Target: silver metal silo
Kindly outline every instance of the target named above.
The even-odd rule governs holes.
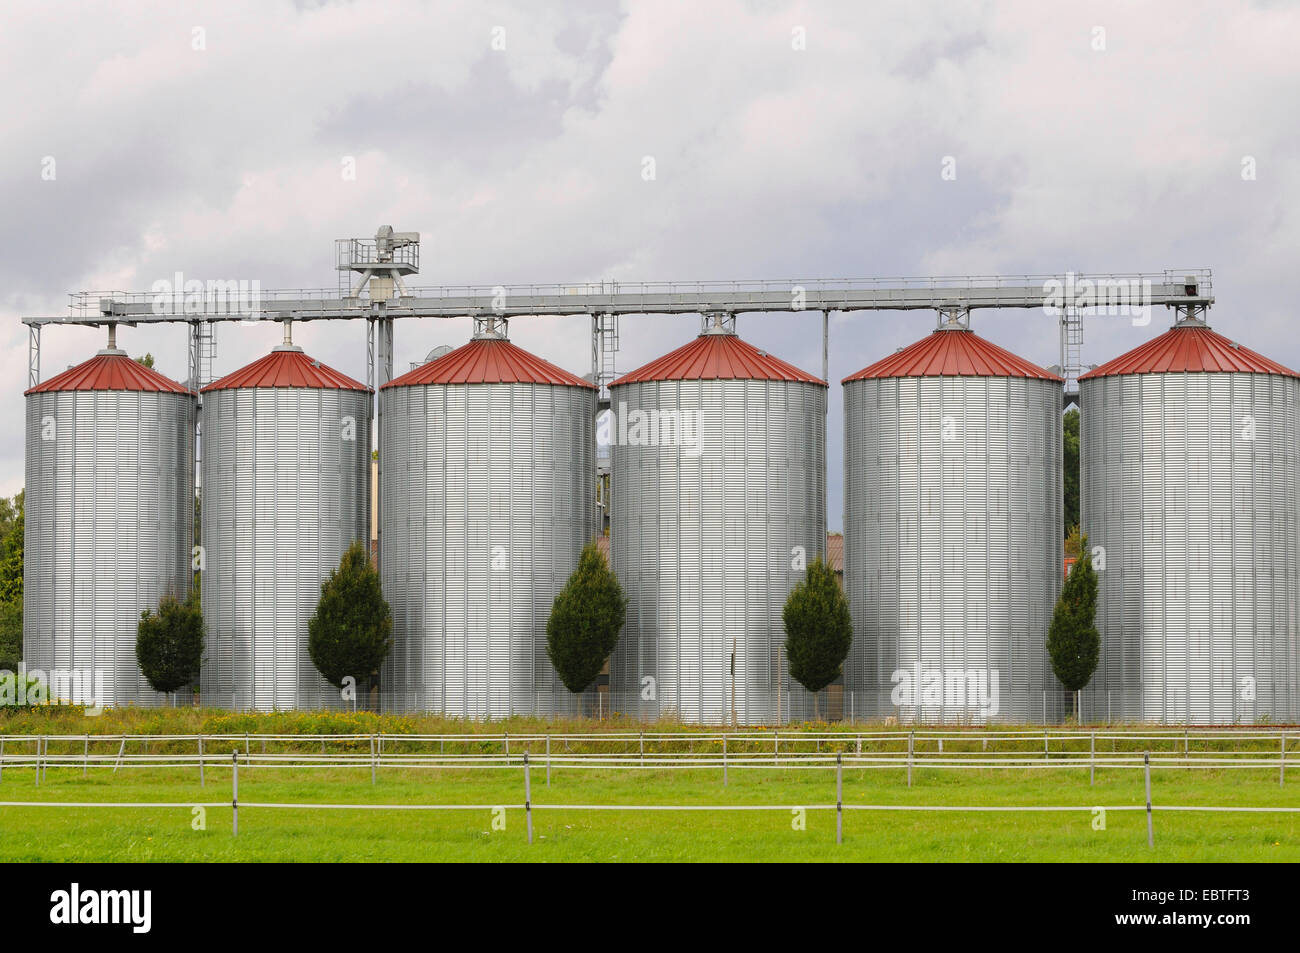
[[[739,724],[771,724],[814,713],[810,697],[789,675],[784,655],[783,607],[791,589],[804,579],[806,564],[825,553],[825,384],[729,334],[706,333],[691,343],[611,385],[612,563],[629,600],[626,626],[609,664],[614,709],[646,720],[673,716],[692,723],[725,724],[734,719]]]
[[[856,634],[846,670],[846,690],[857,715],[950,723],[1022,722],[1059,719],[1064,706],[1061,688],[1050,669],[1045,642],[1063,574],[1062,381],[954,324],[845,380],[845,582]]]
[[[1081,490],[1083,527],[1100,556],[1098,626],[1103,638],[1101,662],[1088,699],[1095,719],[1204,724],[1294,722],[1300,715],[1300,680],[1296,617],[1300,612],[1300,457],[1300,381],[1294,372],[1234,344],[1193,319],[1183,321],[1161,337],[1081,378]]]
[[[203,389],[202,515],[204,568],[201,579],[208,648],[201,682],[204,704],[237,709],[343,708],[339,689],[326,682],[313,665],[307,647],[307,625],[318,604],[322,584],[354,541],[368,541],[370,458],[369,389],[288,346]],[[357,673],[360,689],[367,673]]]
[[[190,592],[194,517],[194,398],[182,386],[138,364],[112,345],[98,356],[36,387],[27,395],[24,584],[24,658],[28,671],[45,673],[52,698],[112,707],[166,705],[166,697],[152,689],[138,667],[135,648],[141,611],[156,608],[163,595],[185,599]]]
[[[483,333],[464,346],[415,369],[382,388],[380,562],[384,590],[394,613],[394,646],[381,675],[385,709],[433,711],[459,717],[499,717],[576,710],[576,702],[558,680],[546,651],[546,625],[556,596],[576,568],[583,546],[595,538],[595,389],[582,380],[526,352],[494,333]]]

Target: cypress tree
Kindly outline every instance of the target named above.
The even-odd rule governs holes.
[[[790,593],[783,611],[783,618],[786,634],[785,648],[791,677],[814,695],[815,712],[817,704],[816,694],[840,676],[852,642],[852,624],[847,600],[836,579],[834,571],[819,557],[808,568],[806,576]]]
[[[1054,672],[1064,687],[1073,694],[1076,719],[1078,717],[1077,694],[1091,680],[1100,659],[1100,635],[1095,626],[1095,616],[1098,594],[1098,581],[1088,549],[1087,536],[1080,537],[1079,556],[1071,569],[1056,605],[1047,640],[1047,647]]]
[[[355,541],[344,554],[337,570],[332,571],[321,587],[321,595],[316,611],[308,622],[308,650],[313,663],[324,678],[337,687],[342,687],[345,678],[351,676],[359,686],[377,670],[391,648],[392,621],[390,608],[383,596],[378,572],[361,541]]]
[[[146,608],[142,613],[137,632],[136,652],[138,664],[147,681],[157,692],[170,693],[192,683],[199,677],[205,642],[204,620],[197,598],[192,595],[183,601],[168,595],[161,600],[156,613]]]
[[[615,575],[594,541],[584,547],[578,566],[556,598],[547,625],[547,653],[561,681],[570,692],[578,694],[588,687],[597,677],[616,645],[625,620],[627,599]]]

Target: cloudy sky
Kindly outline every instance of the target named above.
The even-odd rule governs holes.
[[[627,2],[124,2],[100,4],[7,1],[0,16],[3,237],[0,353],[9,385],[0,396],[0,493],[22,488],[27,339],[22,315],[63,313],[69,292],[96,289],[146,290],[162,277],[259,280],[264,289],[334,287],[333,239],[370,236],[381,223],[423,234],[420,284],[1021,274],[1214,269],[1215,329],[1300,368],[1289,290],[1300,245],[1298,6],[1284,3],[1103,3]],[[866,312],[832,319],[832,382],[929,332],[933,314]],[[795,364],[820,372],[819,316],[741,316],[741,335]],[[1059,360],[1055,321],[1038,311],[976,312],[975,330],[1045,366]],[[513,340],[580,374],[591,369],[587,318],[536,318],[512,322]],[[696,334],[697,317],[625,317],[618,369],[630,370]],[[340,322],[299,327],[295,340],[320,359],[364,380],[364,326]],[[1097,364],[1161,332],[1170,319],[1161,310],[1148,328],[1110,317],[1086,322],[1084,361]],[[152,352],[164,374],[187,376],[183,327],[121,329],[119,340],[132,354]],[[470,333],[464,320],[398,323],[396,369]],[[279,328],[224,325],[219,332],[216,373],[234,370],[276,344]],[[102,330],[50,327],[42,339],[45,378],[102,347]],[[833,384],[829,425],[830,526],[841,526],[841,391]]]

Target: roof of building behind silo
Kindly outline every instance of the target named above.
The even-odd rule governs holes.
[[[117,391],[189,394],[184,386],[131,358],[123,350],[103,350],[90,359],[63,372],[27,390],[25,394],[67,391]]]
[[[1158,337],[1082,375],[1079,379],[1138,374],[1179,373],[1260,373],[1300,377],[1296,372],[1215,332],[1198,320],[1193,319],[1181,322]]]
[[[524,383],[595,388],[593,384],[521,348],[501,336],[480,336],[463,345],[386,383],[384,387],[463,384]]]
[[[907,377],[1011,377],[1061,381],[1060,377],[979,336],[965,326],[949,326],[940,328],[921,340],[858,371],[842,380],[844,384],[856,380]]]
[[[269,354],[234,372],[223,377],[202,388],[203,393],[218,390],[252,388],[300,388],[368,391],[365,385],[307,355],[299,347],[276,347]]]
[[[636,382],[687,380],[764,380],[804,382],[826,386],[825,381],[771,355],[744,341],[732,333],[705,332],[689,343],[613,381],[611,387]]]

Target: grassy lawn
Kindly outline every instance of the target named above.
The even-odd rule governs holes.
[[[733,768],[724,789],[719,770],[555,769],[548,788],[543,767],[533,768],[534,845],[526,842],[520,769],[424,770],[384,768],[372,787],[368,768],[240,768],[240,834],[231,837],[230,770],[208,767],[206,787],[200,789],[196,769],[125,767],[116,774],[104,768],[50,767],[44,783],[35,786],[32,768],[5,767],[0,800],[225,802],[206,809],[206,830],[194,830],[192,808],[0,808],[0,861],[1201,861],[1300,861],[1300,814],[1155,813],[1155,850],[1147,849],[1144,811],[1108,812],[1105,830],[1094,830],[1092,813],[844,812],[844,845],[834,844],[834,770]],[[1143,805],[1142,772],[1102,769],[1093,788],[1085,768],[1043,770],[918,770],[910,790],[900,769],[845,770],[845,804],[1049,805]],[[1282,788],[1274,770],[1153,771],[1155,804],[1300,806],[1300,776]],[[247,807],[253,802],[507,805],[505,830],[494,830],[488,807],[464,811],[299,810]],[[762,804],[787,806],[781,811],[709,812],[546,810],[546,804]],[[808,805],[805,830],[793,830],[789,806]]]

